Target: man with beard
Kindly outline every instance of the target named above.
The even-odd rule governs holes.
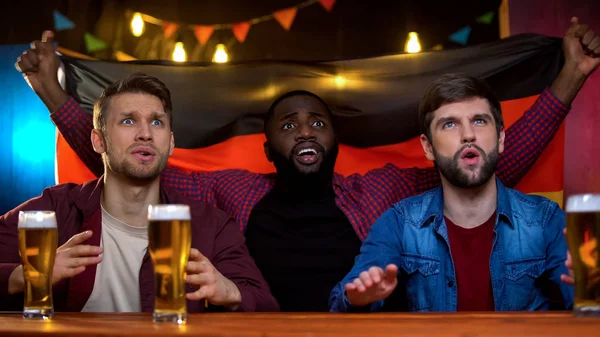
[[[186,291],[188,312],[204,312],[207,301],[221,310],[258,311],[278,311],[278,306],[245,246],[243,237],[232,218],[225,212],[183,196],[160,183],[160,176],[174,147],[172,129],[172,106],[169,89],[156,78],[136,73],[107,87],[94,106],[94,129],[91,133],[91,142],[95,151],[102,154],[106,173],[99,179],[82,184],[63,184],[45,189],[42,195],[24,203],[0,218],[0,310],[21,310],[23,305],[24,276],[18,246],[18,220],[20,211],[37,210],[52,210],[56,214],[58,233],[58,244],[53,271],[54,308],[58,311],[117,312],[153,312],[155,291],[153,267],[148,251],[148,206],[154,204],[185,204],[190,206],[192,234],[192,247],[186,267]]]
[[[555,295],[560,298],[560,309],[567,309],[573,304],[573,288],[561,282],[561,275],[566,274],[565,260],[567,245],[562,233],[565,226],[565,214],[557,204],[544,197],[523,194],[505,187],[494,173],[500,153],[504,151],[505,135],[500,103],[483,81],[461,74],[448,74],[434,81],[428,88],[421,102],[419,114],[422,129],[421,142],[427,158],[434,161],[441,176],[441,186],[425,193],[400,201],[382,215],[372,227],[352,270],[332,291],[330,301],[331,311],[380,310],[398,285],[406,307],[396,310],[427,311],[545,310],[555,307]]]
[[[396,202],[438,186],[440,181],[437,168],[418,168],[402,169],[390,164],[362,175],[356,174],[346,177],[333,172],[338,147],[333,127],[331,110],[317,95],[304,91],[293,91],[280,97],[270,106],[265,121],[265,154],[275,165],[277,174],[259,174],[243,170],[228,170],[213,172],[187,172],[168,165],[162,174],[163,182],[189,197],[207,202],[231,214],[246,235],[248,248],[269,284],[283,311],[327,311],[329,294],[334,285],[350,270],[370,227],[383,212]],[[567,114],[570,104],[587,78],[600,63],[600,59],[584,52],[589,45],[599,55],[598,38],[585,26],[574,22],[564,39],[565,64],[556,80],[506,133],[507,154],[499,157],[497,175],[508,187],[514,186],[533,164],[551,140]],[[62,90],[57,78],[59,60],[52,47],[52,32],[45,32],[41,41],[32,42],[33,47],[19,58],[17,66],[51,112],[51,117],[66,140],[92,171],[101,174],[102,170],[98,156],[90,147],[86,138],[91,128],[91,118],[72,97]]]

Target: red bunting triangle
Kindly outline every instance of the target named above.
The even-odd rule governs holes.
[[[240,22],[242,23],[233,24],[232,27],[233,34],[240,43],[243,43],[245,40],[250,28],[250,23],[248,22]]]
[[[297,12],[297,8],[296,7],[292,7],[290,8],[284,9],[277,11],[273,13],[274,18],[277,20],[286,31],[290,31],[289,30],[293,22]]]
[[[211,36],[214,31],[214,27],[213,26],[209,26],[197,25],[198,26],[194,26],[194,33],[198,41],[201,45],[204,45],[209,40]]]
[[[178,30],[179,26],[178,24],[169,22],[163,22],[162,25],[164,31],[164,35],[166,39],[168,39],[172,37],[174,33]]]
[[[332,9],[336,1],[337,0],[319,0],[319,3],[327,10],[325,11],[331,12]]]

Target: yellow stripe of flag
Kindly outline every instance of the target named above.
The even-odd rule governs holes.
[[[563,206],[563,190],[559,191],[553,192],[538,192],[528,193],[530,194],[542,196],[547,198],[557,203],[562,210]]]

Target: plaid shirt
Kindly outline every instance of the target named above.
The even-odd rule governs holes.
[[[402,168],[389,164],[381,168],[372,170],[364,175],[356,174],[345,177],[336,173],[333,178],[333,185],[336,196],[336,204],[344,212],[360,239],[365,239],[371,226],[380,215],[394,204],[402,199],[419,194],[436,187],[440,184],[439,174],[436,168]],[[235,219],[244,232],[252,209],[275,185],[275,174],[261,174],[235,169],[211,172],[189,172],[169,165],[163,172],[161,178],[163,183],[185,195],[208,203],[230,213]],[[569,109],[546,88],[520,119],[506,131],[505,150],[501,155],[497,168],[497,175],[507,187],[514,187],[527,172],[538,158],[557,132]],[[52,119],[65,139],[89,168],[99,177],[104,171],[100,155],[93,151],[89,138],[92,127],[92,116],[83,110],[76,100],[71,97],[60,109],[51,115]]]

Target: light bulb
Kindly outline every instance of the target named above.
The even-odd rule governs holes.
[[[228,62],[228,56],[226,48],[224,44],[217,44],[215,53],[213,57],[212,61],[216,63],[224,63]]]
[[[186,52],[184,48],[183,42],[176,42],[172,57],[174,61],[179,62],[186,62],[187,58]]]
[[[417,53],[421,51],[421,45],[418,36],[419,35],[415,32],[409,32],[405,47],[405,52],[410,53]]]
[[[346,82],[346,80],[343,76],[339,75],[335,77],[335,82],[337,87],[339,88],[343,88],[345,86]]]
[[[140,12],[135,12],[132,18],[131,25],[132,34],[136,37],[138,37],[142,35],[144,31],[144,22]]]

